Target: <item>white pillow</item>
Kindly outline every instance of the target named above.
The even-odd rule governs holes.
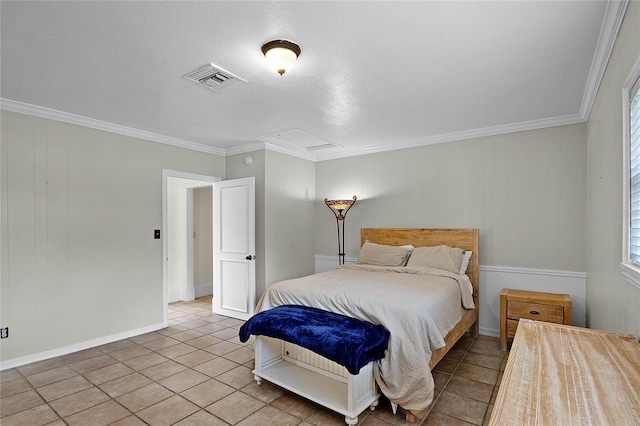
[[[462,259],[464,250],[459,248],[455,248],[444,245],[430,247],[428,246],[415,248],[407,263],[407,266],[412,267],[427,267],[445,270],[450,272],[457,273],[460,269]]]
[[[386,266],[403,266],[406,264],[409,250],[407,247],[382,245],[370,242],[366,240],[364,244],[361,248],[359,256],[357,260],[357,264],[362,264]]]
[[[472,255],[472,251],[464,251],[459,271],[458,272],[459,275],[465,275],[470,259]]]

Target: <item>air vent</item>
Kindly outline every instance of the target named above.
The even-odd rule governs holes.
[[[183,76],[185,78],[191,81],[193,81],[217,92],[246,82],[247,81],[213,64],[211,64]]]

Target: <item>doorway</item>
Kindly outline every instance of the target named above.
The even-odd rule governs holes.
[[[213,281],[211,273],[211,256],[206,254],[207,246],[211,247],[213,236],[213,225],[211,207],[213,183],[222,180],[217,177],[163,169],[162,247],[163,261],[162,279],[163,283],[163,323],[168,324],[168,304],[174,301],[193,299],[212,292]],[[202,204],[208,201],[209,210],[203,212]],[[202,282],[210,277],[211,282]]]
[[[213,194],[212,186],[187,187],[187,212],[186,216],[187,222],[186,238],[187,244],[187,261],[186,288],[190,292],[181,299],[185,301],[213,294],[213,223],[212,198]]]

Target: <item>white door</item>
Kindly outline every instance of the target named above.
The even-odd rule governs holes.
[[[253,315],[255,302],[255,177],[216,182],[213,187],[213,218],[214,224],[213,257],[213,312],[219,314],[245,320]]]

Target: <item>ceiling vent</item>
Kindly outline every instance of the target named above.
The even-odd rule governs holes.
[[[191,81],[193,81],[217,92],[246,82],[247,81],[213,64],[210,64],[206,66],[183,76],[185,78]]]

